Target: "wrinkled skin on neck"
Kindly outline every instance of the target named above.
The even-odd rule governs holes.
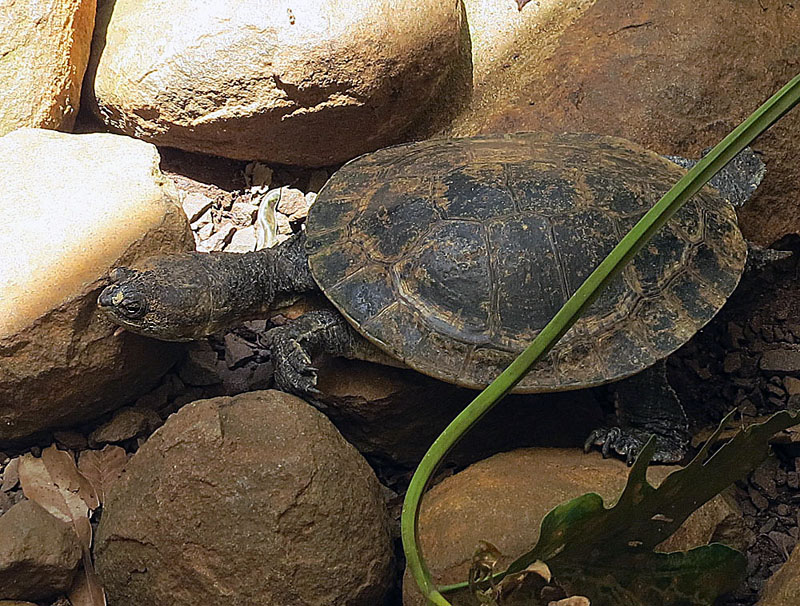
[[[97,306],[114,322],[132,332],[167,341],[190,341],[215,333],[250,319],[266,316],[306,294],[319,291],[310,273],[304,249],[305,236],[299,235],[275,248],[247,253],[188,253],[150,257],[134,268],[118,267],[110,273],[111,283],[100,293]]]

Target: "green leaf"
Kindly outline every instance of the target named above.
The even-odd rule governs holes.
[[[649,240],[659,228],[737,154],[800,102],[800,75],[797,75],[769,99],[718,144],[689,171],[633,228],[589,276],[533,341],[509,366],[458,415],[434,442],[419,464],[406,493],[401,520],[401,536],[408,567],[414,580],[429,603],[435,606],[451,606],[434,584],[419,547],[417,526],[422,497],[430,481],[441,462],[460,439],[520,381],[541,356],[547,353],[578,319],[585,308],[595,300],[605,286]]]
[[[607,510],[600,496],[591,492],[554,508],[542,521],[539,541],[533,549],[516,560],[497,579],[523,571],[534,562],[542,561],[550,568],[556,582],[570,594],[588,596],[593,606],[651,606],[708,606],[720,595],[737,587],[743,579],[746,565],[745,557],[736,550],[717,544],[700,547],[684,553],[659,554],[653,550],[677,530],[692,513],[731,484],[754,470],[769,454],[769,440],[775,433],[798,423],[800,414],[782,411],[763,422],[743,429],[709,458],[710,439],[688,466],[672,473],[656,488],[647,482],[646,473],[654,448],[652,439],[640,454],[631,470],[626,487],[615,505]],[[727,417],[720,425],[717,434],[723,430]]]

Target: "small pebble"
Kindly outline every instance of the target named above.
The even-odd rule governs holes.
[[[197,239],[201,241],[206,240],[211,237],[212,233],[213,233],[214,227],[212,223],[206,223],[201,226],[196,232]]]
[[[190,223],[194,223],[209,210],[213,204],[213,200],[201,193],[197,192],[189,192],[184,198],[182,204],[183,209],[188,218]]]
[[[251,226],[255,221],[259,206],[248,202],[238,201],[232,205],[231,211],[231,218],[238,226]]]
[[[227,244],[229,244],[236,231],[236,227],[231,224],[225,224],[219,230],[203,241],[197,246],[197,250],[201,252],[218,252],[223,250]]]
[[[786,391],[790,396],[800,394],[800,379],[792,376],[785,376],[783,379],[783,384]]]
[[[86,449],[88,442],[86,436],[74,431],[54,431],[53,436],[58,445],[63,447],[63,448],[75,451]]]
[[[188,385],[197,386],[205,386],[220,383],[221,379],[218,374],[217,369],[218,355],[210,347],[207,343],[198,343],[194,349],[190,350],[186,359],[178,368],[178,375],[182,381]]]
[[[775,545],[786,559],[793,549],[796,542],[790,535],[776,531],[767,533],[770,539]]]
[[[780,386],[770,383],[768,383],[766,387],[767,391],[773,394],[782,398],[786,393],[784,389]]]
[[[256,250],[257,238],[255,225],[251,225],[237,230],[232,237],[229,244],[223,249],[227,252],[245,253]]]
[[[244,326],[255,334],[259,334],[265,331],[269,320],[263,319],[258,319],[249,321],[243,323],[243,327]]]
[[[766,510],[769,506],[769,502],[767,498],[763,496],[760,492],[755,489],[751,487],[747,489],[750,499],[755,507],[759,510]]]
[[[278,212],[288,217],[290,221],[296,221],[304,219],[307,217],[309,205],[303,192],[298,189],[290,187],[283,187],[281,190],[281,197],[277,207]]]
[[[225,360],[229,369],[237,368],[253,358],[255,355],[253,348],[246,340],[233,333],[227,333],[224,338],[225,350]]]
[[[740,352],[733,352],[726,355],[723,364],[723,369],[726,374],[734,374],[742,368],[742,357]]]
[[[153,390],[137,399],[135,403],[135,408],[144,408],[157,411],[166,406],[169,398],[173,389],[169,382],[164,382]]]
[[[0,491],[4,492],[8,492],[14,489],[19,484],[18,461],[18,457],[11,460],[5,467],[0,485]]]
[[[777,521],[775,518],[770,518],[760,527],[758,532],[763,535],[767,534],[775,528]]]
[[[777,489],[775,479],[776,462],[773,458],[760,466],[752,473],[752,482],[761,489],[768,497],[773,499],[777,497]]]

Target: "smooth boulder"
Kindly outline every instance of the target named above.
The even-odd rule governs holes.
[[[162,145],[236,159],[258,159],[278,163],[311,166],[332,165],[400,140],[428,104],[448,95],[447,84],[463,50],[461,3],[432,0],[397,2],[390,0],[324,0],[276,4],[268,10],[257,0],[206,3],[199,7],[195,1],[117,0],[111,10],[100,11],[90,67],[95,112],[113,129]]]
[[[619,459],[602,459],[599,453],[585,454],[580,449],[529,448],[499,454],[475,464],[441,482],[425,495],[419,520],[419,541],[436,584],[458,583],[467,579],[473,553],[479,541],[490,541],[503,555],[497,567],[501,570],[536,544],[542,519],[555,506],[585,493],[596,492],[602,496],[607,507],[614,502],[626,484],[629,468]],[[693,514],[673,536],[659,546],[662,551],[675,551],[705,544],[714,536],[736,548],[745,547],[745,533],[741,515],[729,499],[719,495]],[[424,606],[425,602],[407,569],[403,585],[403,606]],[[660,466],[649,468],[648,480],[657,484],[676,468]],[[470,596],[459,594],[458,603],[464,606],[478,604]]]
[[[392,556],[387,517],[380,486],[372,470],[354,448],[344,440],[323,414],[294,396],[275,391],[262,391],[189,403],[165,422],[129,461],[106,504],[95,542],[96,565],[111,604],[146,606],[196,606],[260,606],[271,603],[286,606],[373,606],[381,603],[387,587]]]
[[[71,130],[79,108],[82,79],[88,63],[97,0],[16,0],[0,5],[0,101],[0,136],[21,127],[35,127]]]
[[[800,12],[789,3],[771,0],[731,2],[708,0],[598,0],[591,2],[580,0],[529,2],[519,13],[511,2],[502,11],[493,0],[464,0],[472,39],[476,41],[474,93],[469,106],[448,129],[448,134],[465,135],[539,130],[590,132],[626,137],[658,152],[697,159],[704,149],[717,143],[771,95],[797,74],[800,57],[797,34],[800,29]],[[753,144],[767,165],[767,175],[756,196],[738,213],[745,237],[766,246],[788,233],[800,233],[800,167],[796,134],[800,128],[800,113],[795,109]]]
[[[97,311],[96,300],[110,269],[152,254],[193,249],[193,239],[173,185],[159,170],[159,155],[154,146],[131,138],[108,134],[71,135],[46,130],[20,129],[0,138],[0,157],[4,158],[4,168],[0,175],[0,209],[5,219],[0,226],[0,444],[25,437],[40,431],[85,421],[132,400],[150,389],[175,361],[182,348],[128,333],[114,336],[116,327]]]

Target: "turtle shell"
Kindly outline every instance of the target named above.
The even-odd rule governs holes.
[[[425,141],[386,148],[353,160],[331,177],[313,205],[307,224],[307,250],[312,273],[327,297],[366,338],[419,372],[472,389],[485,387],[531,342],[567,299],[624,235],[686,171],[671,162],[627,140],[599,135],[525,133],[511,135]],[[585,388],[630,376],[674,352],[714,316],[738,283],[748,253],[732,207],[717,191],[707,186],[683,207],[629,263],[556,346],[516,387],[517,393]]]

